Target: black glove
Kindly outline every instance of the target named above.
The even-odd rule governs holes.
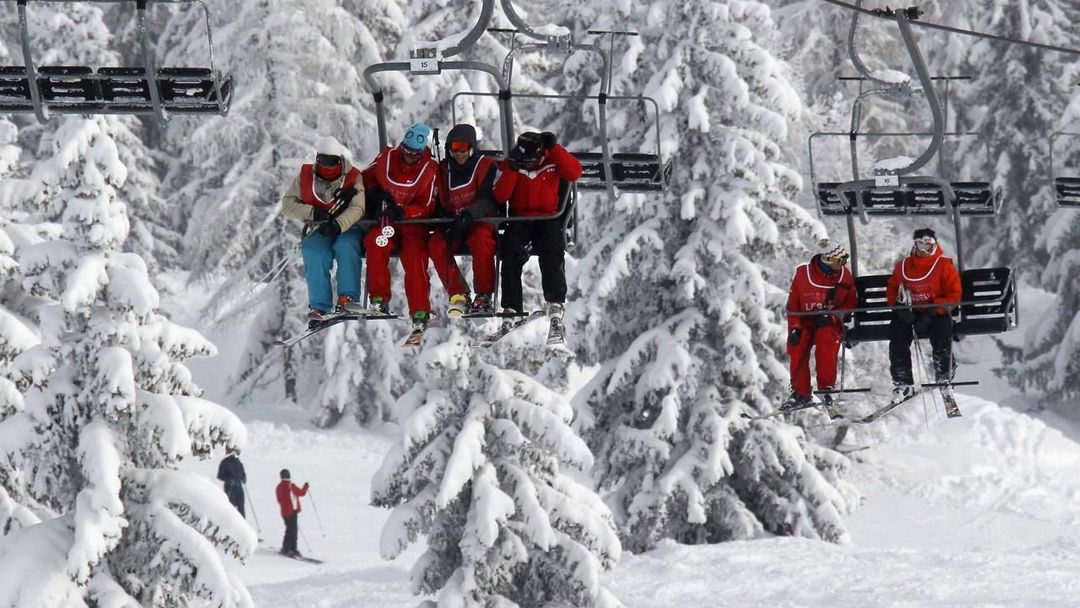
[[[319,228],[319,232],[323,235],[329,237],[335,237],[341,234],[341,225],[335,220],[331,220],[323,223]]]
[[[558,143],[557,138],[555,134],[551,132],[544,132],[540,134],[542,139],[543,145],[544,150],[549,150],[555,147]]]
[[[801,328],[797,327],[790,330],[788,336],[788,345],[793,347],[798,345],[801,340],[802,332]]]
[[[828,326],[831,322],[831,316],[826,314],[821,314],[813,317],[814,321],[816,327],[823,327]]]
[[[313,211],[313,215],[312,219],[316,222],[323,222],[329,220],[330,218],[329,212],[319,207],[314,207]]]
[[[393,201],[389,201],[383,210],[383,215],[393,222],[398,222],[405,219],[405,212],[402,206]]]
[[[522,168],[524,160],[524,153],[519,149],[516,148],[511,150],[507,159],[508,168],[511,170],[516,171]]]
[[[352,199],[359,192],[353,185],[345,189],[340,188],[336,190],[333,195],[333,203],[342,209],[348,205]]]
[[[448,226],[446,233],[447,240],[451,243],[459,242],[464,238],[474,221],[472,214],[468,209],[464,209],[458,215],[454,217],[452,222]]]

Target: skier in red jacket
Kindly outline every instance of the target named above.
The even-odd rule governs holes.
[[[887,285],[886,296],[889,306],[912,305],[917,307],[897,309],[890,326],[889,356],[891,377],[894,385],[893,401],[903,401],[915,394],[910,348],[916,334],[929,332],[936,383],[951,383],[955,367],[952,351],[952,311],[962,298],[962,286],[959,275],[951,259],[945,257],[932,229],[924,228],[914,231],[914,242],[908,256],[897,263]],[[941,390],[948,417],[955,417],[960,415],[951,386],[943,386]],[[941,306],[919,307],[928,304],[941,304]]]
[[[844,331],[842,315],[824,313],[804,316],[788,315],[788,352],[790,361],[791,393],[780,409],[798,409],[809,406],[812,401],[810,370],[810,350],[814,347],[818,389],[823,390],[833,389],[837,373],[837,358]],[[787,312],[827,311],[834,309],[854,309],[858,301],[852,273],[845,267],[849,256],[844,247],[823,238],[819,243],[819,252],[807,263],[797,267],[790,287],[787,305]],[[831,406],[831,394],[823,394],[822,401]]]
[[[297,519],[298,513],[302,510],[298,498],[307,494],[309,484],[305,483],[301,488],[291,482],[291,475],[288,469],[282,469],[280,473],[281,481],[276,487],[276,496],[285,525],[285,532],[282,547],[279,553],[291,557],[301,557],[297,547],[298,524]]]
[[[450,316],[460,316],[469,308],[476,312],[490,312],[495,284],[495,225],[488,222],[476,222],[480,218],[491,216],[494,211],[492,191],[496,173],[496,161],[476,152],[477,138],[475,128],[467,124],[458,124],[451,129],[446,138],[446,157],[440,164],[438,187],[439,202],[443,213],[454,220],[444,231],[436,230],[428,242],[430,256],[436,271],[450,296]],[[469,307],[469,289],[454,258],[454,251],[463,243],[467,245],[471,256],[476,290],[475,298]]]
[[[550,216],[558,211],[560,181],[577,181],[583,172],[580,162],[558,143],[554,133],[525,132],[519,136],[507,159],[501,162],[493,193],[496,203],[508,203],[511,217]],[[544,295],[550,321],[549,342],[561,342],[563,334],[562,319],[566,294],[565,263],[565,235],[561,217],[542,221],[510,223],[500,242],[500,252],[502,260],[502,301],[506,312],[521,312],[523,304],[521,273],[527,258],[525,247],[531,242],[533,251],[538,255]]]
[[[362,173],[368,202],[368,217],[381,218],[390,223],[406,220],[429,218],[434,214],[438,165],[432,157],[428,145],[431,134],[430,128],[421,122],[408,128],[399,146],[385,148]],[[430,314],[428,264],[428,227],[421,225],[401,225],[395,227],[395,233],[386,247],[378,247],[377,240],[381,233],[378,227],[369,230],[364,239],[364,247],[367,258],[367,277],[369,296],[369,314],[385,314],[389,312],[388,304],[391,297],[389,263],[391,251],[400,246],[400,258],[405,274],[405,289],[414,329],[426,329]]]

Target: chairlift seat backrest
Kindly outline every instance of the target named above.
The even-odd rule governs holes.
[[[836,189],[842,184],[838,182],[821,182],[816,188],[819,207],[823,215],[845,215],[858,213],[858,196],[867,215],[894,216],[921,215],[944,215],[952,212],[952,207],[947,200],[947,195],[941,185],[933,182],[916,182],[902,183],[898,186],[869,187],[856,191],[846,191],[843,196]],[[956,197],[955,203],[962,215],[973,216],[994,216],[1000,207],[1002,196],[1000,190],[992,187],[988,182],[951,182],[950,185]]]
[[[961,273],[962,295],[962,305],[953,312],[954,326],[953,331],[955,336],[1003,333],[1017,326],[1017,309],[1015,288],[1011,268],[989,268],[985,269],[968,269]],[[890,334],[889,326],[895,315],[895,311],[889,308],[886,299],[886,288],[890,275],[860,275],[856,280],[858,307],[872,309],[853,313],[853,327],[847,331],[847,338],[854,342],[889,340]],[[918,338],[929,338],[926,334],[920,333]]]
[[[670,180],[673,166],[670,160],[664,164],[656,154],[636,153],[613,153],[611,163],[612,183],[621,190],[629,192],[652,192],[663,191]],[[602,153],[594,152],[572,152],[581,163],[583,172],[577,183],[581,190],[602,191],[607,189]]]
[[[1059,177],[1055,179],[1055,186],[1057,205],[1063,207],[1080,207],[1080,178],[1076,177]]]

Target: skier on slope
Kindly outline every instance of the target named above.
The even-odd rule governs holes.
[[[297,548],[298,524],[298,515],[301,510],[301,506],[298,498],[307,494],[309,484],[305,483],[301,488],[291,482],[291,475],[289,469],[282,469],[280,473],[281,480],[275,489],[276,497],[285,526],[285,531],[280,554],[290,557],[302,557]]]
[[[428,218],[434,215],[438,166],[428,147],[432,132],[426,124],[418,123],[409,127],[398,146],[384,148],[363,172],[363,183],[367,192],[369,216],[392,224],[399,221]],[[400,246],[400,258],[405,274],[405,289],[414,331],[424,331],[430,316],[428,262],[428,227],[423,225],[395,225],[395,233],[388,246],[378,247],[377,240],[381,232],[377,227],[369,231],[363,241],[367,259],[367,276],[369,295],[369,314],[388,314],[391,295],[389,263],[392,250]]]
[[[508,203],[510,215],[517,217],[553,216],[558,210],[560,181],[577,181],[583,172],[580,162],[558,143],[554,133],[525,132],[518,136],[515,146],[500,164],[493,192],[496,203]],[[562,217],[538,221],[509,223],[500,243],[500,253],[502,257],[502,300],[505,312],[520,312],[523,308],[521,273],[528,256],[526,246],[531,243],[533,252],[538,255],[544,296],[550,321],[548,342],[561,343],[563,336],[562,320],[566,293],[565,262],[565,236]],[[508,319],[505,324],[512,326],[517,322]]]
[[[834,389],[837,373],[837,356],[844,333],[844,315],[824,313],[806,316],[788,315],[788,334],[787,349],[790,361],[791,393],[780,409],[787,410],[808,407],[812,402],[810,371],[810,351],[814,348],[818,390]],[[845,267],[849,257],[844,246],[822,238],[818,244],[818,251],[808,263],[797,267],[789,291],[787,309],[788,313],[852,309],[857,306],[858,301],[852,273]],[[822,400],[827,406],[832,404],[831,394],[822,394]]]
[[[894,402],[906,400],[915,394],[910,348],[916,334],[930,334],[936,383],[952,382],[955,365],[952,355],[952,338],[953,330],[951,312],[962,299],[962,288],[960,278],[952,260],[944,256],[933,229],[923,228],[914,231],[914,242],[908,256],[897,263],[887,285],[886,295],[889,306],[910,306],[897,309],[890,326],[889,353]],[[960,415],[951,386],[941,387],[947,415],[952,418]],[[938,306],[919,306],[937,303]]]
[[[315,327],[332,311],[342,311],[347,303],[359,300],[361,261],[360,240],[362,230],[355,224],[364,217],[365,198],[363,189],[357,185],[361,173],[347,160],[348,152],[333,136],[320,138],[316,147],[315,162],[301,165],[300,172],[284,195],[281,202],[282,214],[288,217],[318,224],[306,227],[301,246],[309,298],[309,326]],[[337,281],[339,296],[334,307],[331,277],[331,267],[336,260],[338,266]]]
[[[450,297],[450,316],[460,316],[469,308],[476,312],[487,312],[491,311],[495,280],[495,227],[492,223],[475,221],[492,215],[495,209],[492,193],[496,172],[496,161],[476,152],[477,138],[475,128],[467,124],[458,124],[451,129],[446,138],[446,157],[440,164],[438,195],[442,212],[455,220],[443,231],[438,230],[431,236],[428,244],[433,265]],[[469,289],[454,258],[454,251],[463,243],[467,246],[472,258],[476,295],[470,306],[468,295]]]
[[[227,455],[218,466],[217,478],[224,483],[224,490],[231,504],[237,508],[241,515],[246,517],[244,499],[244,484],[246,484],[246,474],[243,466],[238,457],[241,450],[231,446],[227,451]]]

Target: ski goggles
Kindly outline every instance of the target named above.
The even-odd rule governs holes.
[[[400,145],[400,149],[404,157],[409,160],[416,160],[421,156],[423,149],[413,149],[404,144]]]
[[[914,240],[914,248],[921,253],[929,253],[933,251],[937,243],[936,238],[929,236],[925,236]]]
[[[466,153],[470,151],[472,147],[469,143],[465,141],[456,140],[450,142],[449,146],[450,152]]]
[[[841,266],[845,266],[849,259],[848,253],[844,252],[836,255],[823,255],[821,259],[827,263],[836,265]]]
[[[336,155],[318,154],[316,156],[316,164],[325,167],[334,167],[341,163],[341,157]]]

